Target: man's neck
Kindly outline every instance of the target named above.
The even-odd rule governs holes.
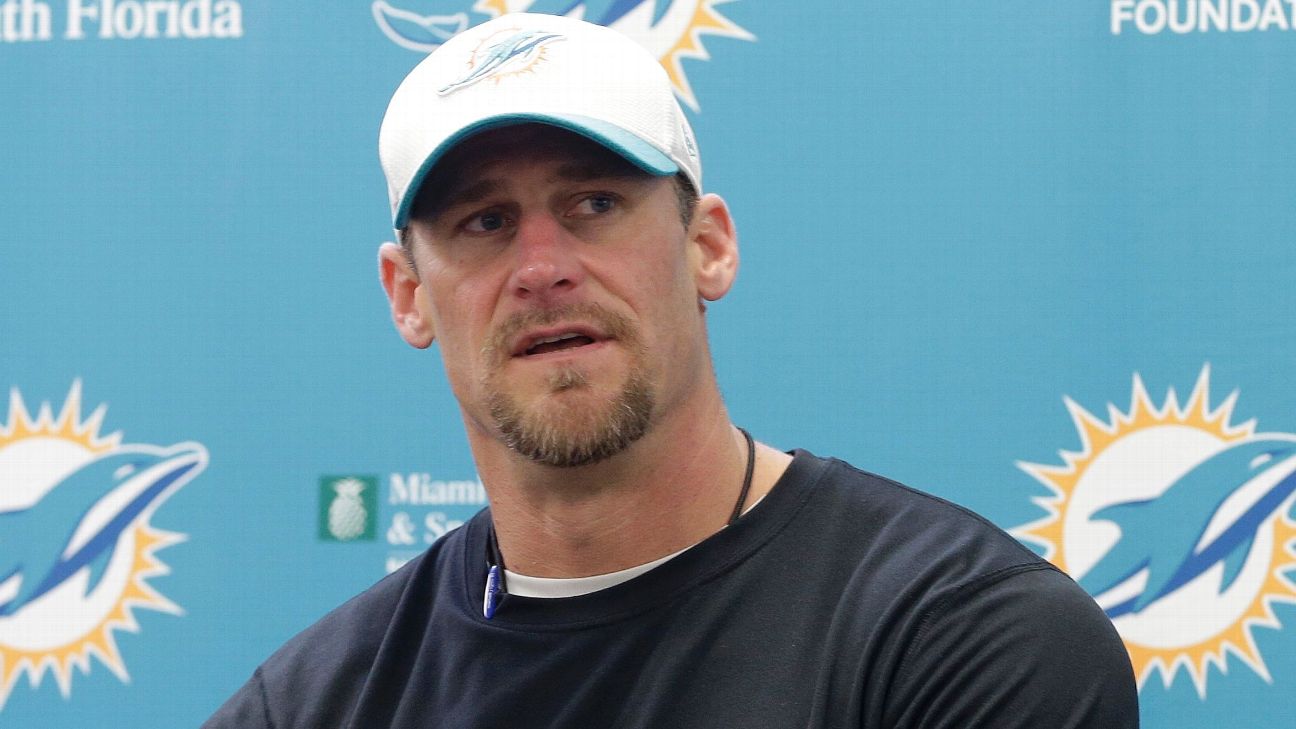
[[[616,456],[584,467],[558,468],[534,463],[503,447],[497,440],[470,437],[480,473],[490,498],[497,538],[506,563],[511,571],[539,577],[575,577],[603,574],[643,564],[693,545],[722,528],[730,517],[741,487],[748,459],[746,441],[729,420],[717,393],[707,412],[687,414],[657,422],[644,437]],[[758,444],[753,482],[746,501],[750,504],[763,496],[787,467],[790,456]]]

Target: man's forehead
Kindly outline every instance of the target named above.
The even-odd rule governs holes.
[[[510,163],[519,162],[557,163],[553,174],[561,180],[581,181],[614,177],[650,179],[655,177],[604,146],[578,134],[546,125],[528,124],[489,130],[470,137],[448,152],[430,173],[418,194],[414,207],[416,216],[444,208],[452,200],[480,197],[506,185]]]

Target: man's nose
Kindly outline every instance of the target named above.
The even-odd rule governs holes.
[[[515,240],[517,260],[511,283],[512,290],[521,298],[548,297],[575,289],[583,279],[584,271],[576,251],[580,242],[555,215],[545,212],[524,215],[519,222]]]

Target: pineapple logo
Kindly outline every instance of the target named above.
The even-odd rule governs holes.
[[[375,538],[376,522],[377,478],[370,476],[328,476],[320,478],[320,505],[319,536],[321,540],[338,542],[371,541]]]

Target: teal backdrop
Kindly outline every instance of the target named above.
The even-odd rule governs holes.
[[[716,366],[733,418],[767,443],[837,456],[978,510],[1080,579],[1108,554],[1143,555],[1133,579],[1090,589],[1114,617],[1139,672],[1143,725],[1152,729],[1296,727],[1296,522],[1292,521],[1296,388],[1294,149],[1296,37],[1291,0],[868,1],[646,0],[619,16],[603,1],[573,8],[635,35],[671,68],[701,145],[706,187],[727,197],[739,226],[743,264],[736,289],[709,312]],[[9,393],[0,404],[0,727],[196,727],[276,646],[479,510],[485,502],[436,350],[411,350],[395,334],[376,275],[376,247],[392,237],[375,139],[388,96],[426,50],[461,28],[532,0],[410,0],[292,3],[261,0],[0,0],[0,383]],[[1263,438],[1277,445],[1233,473],[1206,467],[1213,456]],[[1163,591],[1152,585],[1210,545],[1218,555]],[[536,1],[532,10],[566,11],[568,3]]]

